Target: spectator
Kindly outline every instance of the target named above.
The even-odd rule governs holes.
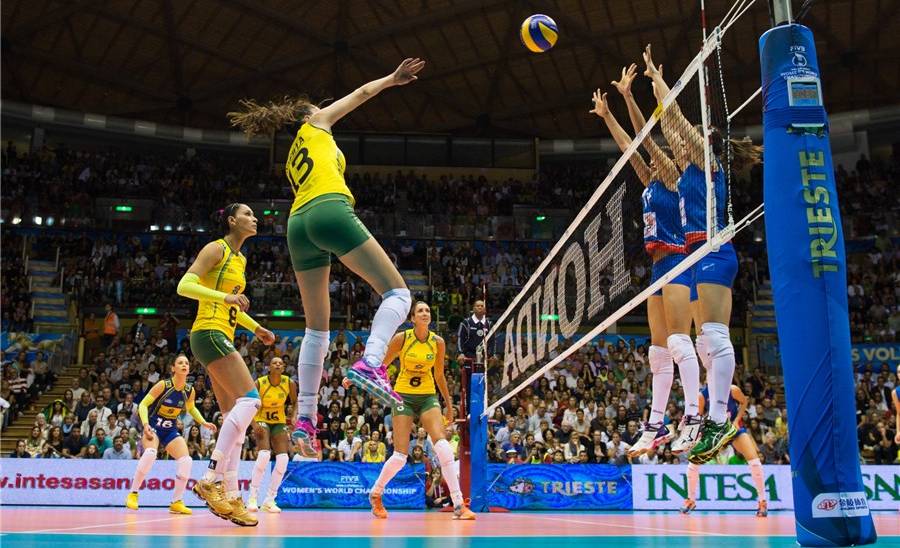
[[[105,449],[101,458],[108,460],[129,460],[133,458],[132,454],[129,448],[127,448],[122,437],[115,437],[112,447]]]
[[[30,458],[32,457],[31,453],[27,450],[26,440],[20,438],[17,442],[16,447],[8,456],[10,458]]]
[[[360,438],[356,436],[356,431],[348,427],[345,431],[345,438],[338,443],[337,449],[341,456],[341,461],[346,462],[350,462],[359,461],[361,456],[362,442]]]

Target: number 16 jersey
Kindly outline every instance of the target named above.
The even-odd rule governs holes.
[[[436,335],[429,330],[426,340],[422,341],[417,338],[413,329],[408,329],[404,332],[405,340],[400,352],[400,370],[393,389],[400,394],[420,395],[425,394],[435,394],[436,390],[432,371],[437,357],[437,348]]]
[[[294,213],[311,200],[324,194],[340,194],[348,196],[353,206],[354,198],[344,179],[345,159],[331,133],[305,122],[298,131],[289,151],[285,166],[286,174],[295,196],[290,213]]]
[[[224,239],[220,239],[215,242],[223,247],[223,257],[207,274],[201,277],[200,284],[208,288],[231,294],[239,294],[243,292],[246,284],[245,274],[246,258],[238,251],[232,250]],[[221,331],[233,342],[237,321],[238,306],[210,300],[199,300],[196,318],[191,331],[211,330]]]

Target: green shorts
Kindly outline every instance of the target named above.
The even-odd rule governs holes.
[[[257,424],[269,430],[270,438],[275,436],[283,432],[287,434],[287,425],[284,423],[269,423],[262,421],[257,421]]]
[[[341,256],[353,250],[371,238],[371,234],[356,215],[347,196],[340,194],[327,194],[314,198],[290,216],[287,226],[287,243],[294,271],[305,271],[330,265],[332,255]]]
[[[440,409],[440,405],[436,394],[402,394],[398,394],[402,397],[404,404],[393,406],[393,413],[404,416],[420,417],[424,412],[434,408]]]
[[[216,330],[201,330],[197,331],[192,331],[190,337],[190,348],[195,357],[205,366],[236,351],[233,344],[223,332]]]

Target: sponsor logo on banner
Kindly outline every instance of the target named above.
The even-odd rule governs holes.
[[[870,510],[896,510],[900,505],[900,467],[894,466],[863,465],[861,469],[865,492],[845,493],[843,502],[840,493],[820,494],[813,503],[813,514],[835,512],[845,516],[865,515]],[[700,482],[698,488],[697,509],[752,510],[756,508],[756,493],[748,467],[744,465],[705,465],[700,468]],[[672,465],[637,465],[632,467],[632,476],[634,496],[634,509],[674,509],[679,507],[687,496],[686,466]],[[793,509],[794,505],[790,465],[765,465],[764,469],[764,484],[770,509]],[[861,507],[859,503],[861,497],[865,504]],[[847,511],[852,513],[842,513],[842,505]]]
[[[865,366],[869,364],[873,364],[873,371],[877,374],[880,370],[881,364],[886,363],[892,366],[900,364],[900,344],[894,343],[887,343],[883,344],[854,344],[851,348],[851,356],[855,369],[860,370]]]
[[[369,493],[381,470],[383,464],[323,462],[290,463],[276,498],[277,505],[286,508],[303,508],[314,507],[337,508],[369,508]],[[386,507],[420,509],[425,507],[424,465],[404,466],[391,481],[384,491],[383,501]]]
[[[131,488],[131,482],[138,460],[22,459],[0,458],[0,504],[9,505],[122,506]],[[168,506],[172,499],[176,472],[176,462],[171,460],[157,460],[144,481],[139,492],[141,507]],[[254,461],[242,461],[239,470],[239,486],[242,491],[248,490]],[[197,507],[206,505],[190,491],[196,479],[189,479],[183,500],[186,505]],[[190,478],[200,478],[206,470],[209,461],[194,461]],[[267,467],[262,485],[268,485],[270,473]]]
[[[491,487],[488,496],[488,505],[496,507],[525,510],[610,510],[614,509],[629,510],[633,506],[628,466],[578,464],[570,465],[527,464],[515,465],[492,464],[488,466],[488,483]]]
[[[869,509],[865,492],[850,492],[848,493],[821,493],[814,498],[812,502],[812,514],[813,518],[829,518],[856,517],[869,515]]]
[[[748,466],[726,465],[705,465],[700,468],[700,476],[696,500],[698,509],[755,510],[758,498]],[[670,465],[637,465],[632,467],[635,509],[676,509],[688,495],[687,488],[686,466]],[[771,510],[793,508],[793,499],[789,466],[763,466],[765,494]]]

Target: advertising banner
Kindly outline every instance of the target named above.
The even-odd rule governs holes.
[[[2,458],[0,462],[0,504],[7,505],[123,506],[131,487],[130,483],[139,460],[35,459]],[[177,464],[172,460],[156,460],[139,493],[140,506],[168,506],[171,501]],[[194,461],[191,476],[183,500],[186,505],[195,507],[206,505],[190,492],[196,478],[202,477],[208,465],[208,461]],[[254,465],[254,461],[242,461],[239,470],[239,486],[243,492],[249,488],[249,479]],[[270,474],[268,469],[262,481],[267,487]]]
[[[629,467],[618,467],[613,465],[585,464],[562,465],[548,464],[527,464],[515,465],[493,464],[488,466],[488,506],[515,510],[630,510],[632,506],[631,474]]]
[[[276,499],[276,504],[283,508],[369,508],[368,495],[380,472],[382,464],[328,462],[291,462],[288,468]],[[425,472],[424,465],[407,465],[393,478],[386,488],[383,497],[384,504],[387,508],[408,509],[425,509]]]
[[[884,343],[882,344],[854,344],[851,348],[851,359],[856,370],[862,370],[866,366],[871,364],[876,375],[881,369],[882,364],[886,363],[892,367],[900,364],[900,344],[896,343]]]
[[[755,510],[757,498],[748,466],[737,465],[706,465],[701,467],[696,507],[701,510]],[[673,510],[679,508],[687,494],[686,466],[660,465],[637,465],[632,467],[632,475],[634,495],[634,510]],[[900,467],[864,465],[862,469],[862,477],[869,508],[876,510],[895,510],[900,508]],[[788,465],[764,465],[764,483],[770,510],[793,509],[794,503],[791,485],[791,471]]]

